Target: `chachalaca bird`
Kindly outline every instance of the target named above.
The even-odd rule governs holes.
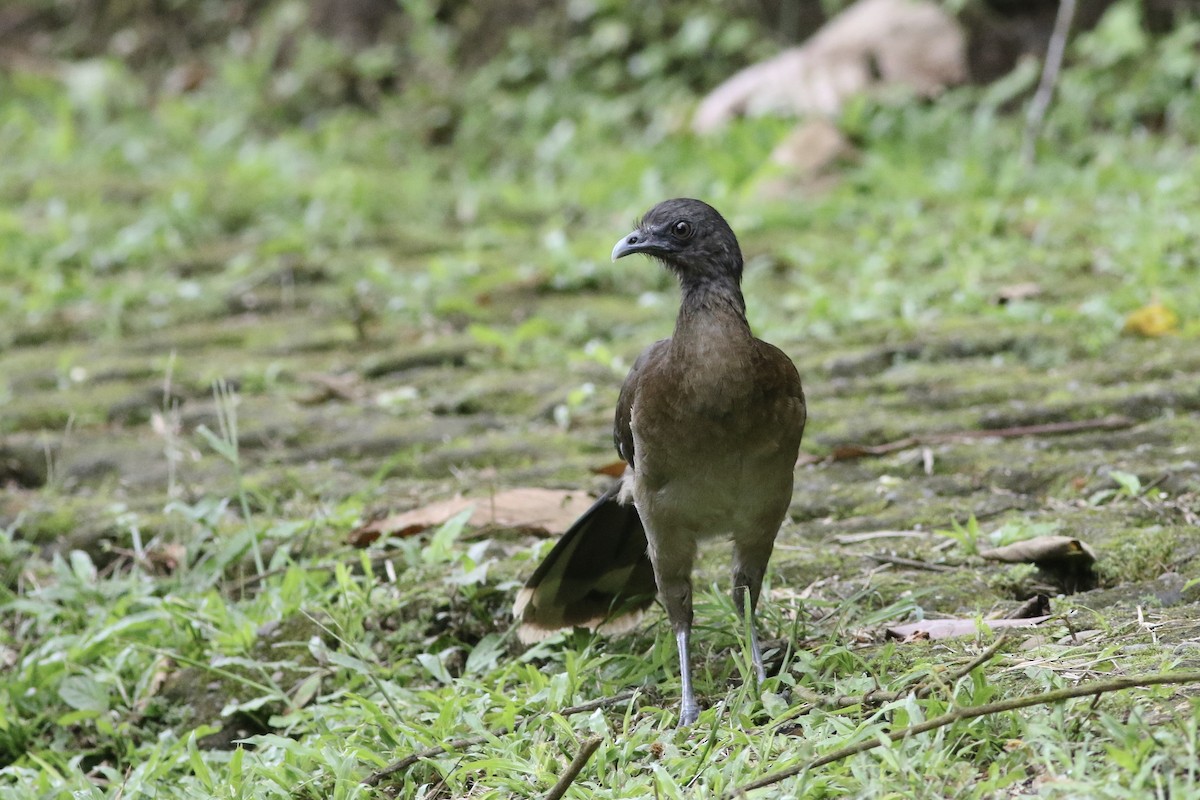
[[[562,627],[581,626],[613,631],[630,628],[657,593],[664,604],[676,638],[682,685],[680,726],[693,724],[699,713],[691,678],[689,647],[693,615],[691,572],[700,541],[727,535],[733,542],[733,604],[742,614],[749,591],[751,652],[759,682],[766,678],[753,618],[765,570],[792,495],[793,471],[807,416],[798,370],[780,349],[752,336],[740,287],[743,263],[736,237],[720,213],[695,199],[671,199],[658,204],[612,249],[613,260],[639,252],[654,257],[679,278],[682,296],[673,336],[650,345],[637,359],[622,386],[616,411],[614,437],[618,454],[629,464],[624,477],[569,529],[526,583],[513,607],[522,641],[535,641]]]

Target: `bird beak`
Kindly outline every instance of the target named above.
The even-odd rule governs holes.
[[[642,253],[656,254],[661,253],[664,249],[663,243],[652,235],[639,230],[634,230],[617,241],[610,256],[614,262],[618,259],[631,254]]]
[[[612,250],[611,257],[614,262],[620,258],[639,251],[638,246],[642,241],[642,236],[640,231],[635,230],[618,240]]]

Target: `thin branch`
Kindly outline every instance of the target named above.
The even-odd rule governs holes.
[[[989,647],[982,651],[978,656],[955,673],[948,683],[952,685],[969,675],[977,668],[982,666],[993,658],[1005,642],[1008,634],[1007,630],[1000,633]],[[929,694],[930,688],[922,687],[917,693],[917,698],[923,698]]]
[[[1021,161],[1026,168],[1033,167],[1036,151],[1036,142],[1041,132],[1045,117],[1056,88],[1069,33],[1075,13],[1076,0],[1060,0],[1059,6],[1052,34],[1048,43],[1041,79],[1028,111],[1021,149]]]
[[[600,736],[586,742],[561,777],[545,796],[544,800],[560,800],[573,782],[578,776],[592,755],[604,740]]]
[[[446,778],[450,772],[442,776],[438,781],[425,792],[424,796],[424,800],[434,800],[440,796],[440,793],[446,784]],[[457,770],[464,758],[461,755],[459,759],[450,771]]]
[[[1006,640],[1008,630],[1000,633],[989,647],[984,650],[975,658],[955,672],[949,680],[941,682],[923,682],[912,685],[900,690],[887,691],[880,689],[874,689],[859,695],[849,695],[823,696],[796,686],[792,691],[809,703],[810,706],[790,715],[776,728],[781,731],[783,722],[789,722],[799,716],[815,707],[840,709],[858,706],[873,707],[896,701],[910,695],[922,700],[930,695],[936,685],[945,685],[952,686],[977,668],[984,665],[994,657]]]
[[[958,571],[955,567],[940,564],[936,564],[920,560],[884,554],[870,554],[866,556],[874,561],[908,568],[940,573],[945,573]]]
[[[988,715],[1002,713],[1032,706],[1056,703],[1075,698],[1090,696],[1133,688],[1160,685],[1200,683],[1200,672],[1163,673],[1090,682],[1072,687],[975,706],[959,708],[945,714],[905,728],[887,733],[883,738],[876,737],[843,747],[799,765],[768,775],[732,790],[729,796],[741,796],[750,791],[772,785],[801,774],[807,771],[878,747],[886,740],[894,742],[911,736],[945,727],[956,722]]]
[[[1038,594],[1002,616],[997,615],[997,618],[1010,619],[1023,619],[1044,616],[1050,613],[1051,605],[1048,596],[1044,594]]]
[[[883,530],[879,531],[841,534],[832,537],[837,543],[847,545],[889,538],[927,538],[931,535],[931,531],[919,530]]]
[[[851,444],[837,446],[826,456],[802,455],[797,463],[808,464],[849,460],[871,456],[881,456],[923,445],[949,443],[984,438],[1020,438],[1030,436],[1061,435],[1100,430],[1118,430],[1135,426],[1136,420],[1120,415],[1114,415],[1102,418],[1031,425],[994,429],[972,429],[948,432],[921,434],[878,445],[867,445]]]
[[[406,756],[369,775],[362,783],[368,786],[376,786],[385,778],[402,771],[424,759],[436,757],[450,751],[455,751],[479,745],[510,732],[512,728],[503,726],[486,733],[462,738]],[[602,698],[557,711],[561,716],[569,716],[615,705],[631,699],[638,694],[637,690],[631,690],[606,698]],[[514,728],[537,715],[528,715],[514,722]]]

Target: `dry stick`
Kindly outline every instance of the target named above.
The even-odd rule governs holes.
[[[994,429],[973,429],[949,432],[922,434],[878,445],[861,445],[853,444],[837,446],[828,456],[802,455],[797,462],[803,464],[841,461],[870,456],[881,456],[922,445],[947,443],[980,438],[1019,438],[1029,436],[1058,435],[1100,430],[1117,430],[1131,427],[1136,424],[1136,420],[1120,415],[1113,415],[1104,418],[1041,424]]]
[[[940,573],[955,572],[956,568],[944,565],[918,560],[884,554],[869,554],[867,557],[877,562],[915,569]]]
[[[1181,672],[1177,673],[1164,673],[1092,682],[1044,693],[1015,698],[977,706],[964,707],[915,725],[887,733],[886,739],[894,742],[907,737],[944,727],[959,721],[1040,705],[1055,703],[1070,699],[1138,687],[1168,684],[1200,683],[1200,672]],[[807,771],[881,746],[883,740],[874,738],[838,749],[800,765],[768,775],[732,790],[730,796],[741,796],[750,791],[778,783]]]
[[[544,800],[560,800],[574,780],[580,773],[592,755],[602,742],[602,738],[596,737],[586,742],[561,777],[545,796]]]
[[[969,675],[977,668],[982,666],[993,658],[1005,642],[1009,632],[1005,630],[996,638],[990,646],[983,651],[974,659],[956,672],[947,684],[952,685]],[[925,698],[932,690],[932,686],[928,684],[918,690],[916,694],[917,698]]]
[[[1032,167],[1035,159],[1036,141],[1040,134],[1044,120],[1055,90],[1060,72],[1067,39],[1075,12],[1076,0],[1060,0],[1054,27],[1048,44],[1040,82],[1028,111],[1021,149],[1021,162],[1027,168]]]
[[[1049,599],[1046,595],[1038,594],[1023,603],[1003,616],[998,618],[1005,619],[1024,619],[1039,616],[1044,616],[1050,612],[1050,604]]]
[[[816,707],[829,708],[846,708],[860,705],[865,706],[875,706],[896,701],[911,694],[919,699],[925,699],[933,690],[936,685],[928,681],[897,691],[886,691],[875,689],[860,695],[841,695],[830,697],[824,697],[813,692],[792,690],[802,696],[811,707],[789,716],[777,726],[781,728],[783,722],[788,722]],[[937,684],[952,686],[977,668],[985,664],[994,657],[1006,640],[1009,631],[1004,629],[992,644],[966,665],[953,673],[949,680]]]
[[[439,793],[445,786],[448,773],[440,778],[437,783],[428,789],[424,795],[425,800],[440,797]],[[462,763],[463,757],[460,757],[450,771],[456,770]]]
[[[376,786],[385,778],[402,771],[423,759],[432,758],[452,750],[459,750],[485,743],[490,739],[510,733],[511,727],[501,727],[486,733],[462,738],[412,754],[393,762],[382,769],[375,772],[363,780],[363,785]],[[563,709],[557,713],[563,716],[569,716],[619,704],[636,696],[637,690],[631,690],[607,698],[603,698]],[[517,720],[513,727],[531,719],[531,715]]]
[[[923,530],[883,530],[879,531],[833,535],[833,540],[840,544],[853,544],[889,538],[928,538],[931,532]]]

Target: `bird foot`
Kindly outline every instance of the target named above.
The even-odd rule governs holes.
[[[689,727],[697,721],[700,709],[694,699],[689,698],[685,698],[681,704],[678,728],[684,728]]]

